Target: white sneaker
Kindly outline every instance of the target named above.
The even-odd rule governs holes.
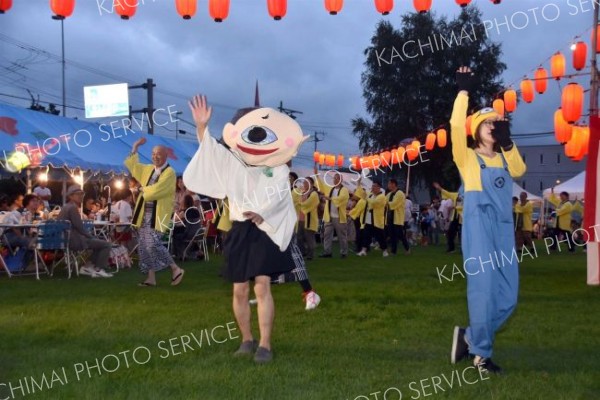
[[[257,299],[250,299],[249,301],[249,305],[257,305],[258,302]]]
[[[94,269],[88,266],[87,266],[83,265],[85,266],[80,267],[79,274],[82,275],[92,276],[93,277],[96,273]]]
[[[107,272],[102,269],[99,269],[94,271],[96,275],[100,276],[98,277],[108,278],[113,277],[113,274]]]
[[[358,253],[357,252],[357,256],[366,256],[367,254],[365,250],[364,249],[362,250]]]
[[[314,291],[310,291],[306,296],[305,299],[306,305],[305,309],[308,310],[312,310],[316,308],[319,304],[321,300],[320,296],[316,293]]]
[[[383,257],[388,257],[389,255],[389,254],[386,249],[385,251],[384,249],[383,253]]]

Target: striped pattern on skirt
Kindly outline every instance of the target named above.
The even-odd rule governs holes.
[[[294,269],[287,273],[281,274],[273,278],[271,282],[273,284],[277,284],[291,282],[297,282],[307,280],[309,279],[308,273],[305,266],[305,262],[300,249],[297,244],[296,235],[295,233],[289,245],[291,251],[293,262],[294,260]]]
[[[159,271],[168,267],[175,263],[168,250],[164,245],[162,241],[162,234],[151,227],[152,207],[147,207],[142,224],[139,230],[138,238],[139,244],[138,248],[139,260],[139,266],[142,273],[146,273],[150,270]]]

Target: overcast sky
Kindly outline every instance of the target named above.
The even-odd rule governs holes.
[[[369,44],[377,22],[386,17],[398,28],[401,14],[413,12],[412,1],[398,0],[390,16],[383,17],[377,13],[372,0],[346,0],[340,15],[329,16],[321,0],[288,0],[288,13],[280,22],[269,18],[265,0],[232,0],[229,18],[220,24],[213,22],[208,15],[207,0],[198,0],[198,13],[190,20],[185,21],[177,14],[173,0],[140,0],[136,15],[127,22],[102,9],[111,9],[109,0],[78,0],[73,15],[65,21],[66,58],[116,77],[112,79],[71,65],[67,68],[67,105],[83,108],[83,86],[121,82],[140,84],[150,77],[156,82],[155,107],[171,106],[184,112],[182,118],[191,120],[185,99],[198,92],[205,93],[215,108],[211,129],[219,136],[223,124],[230,119],[236,108],[253,105],[255,80],[259,81],[262,106],[277,107],[282,100],[285,107],[302,111],[298,121],[309,135],[316,130],[328,132],[319,149],[350,154],[358,152],[358,140],[352,136],[350,120],[357,115],[365,116],[360,79],[364,61],[363,51]],[[589,41],[593,18],[592,0],[503,0],[501,5],[494,5],[488,0],[473,0],[483,11],[483,19],[491,21],[490,38],[503,44],[503,59],[508,68],[503,78],[506,84],[517,82],[543,62],[549,68],[548,58],[559,49],[567,55],[568,71],[572,71],[569,45],[575,36],[584,34],[584,40]],[[48,0],[14,0],[13,8],[0,17],[0,93],[28,98],[27,87],[42,100],[61,104],[61,66],[57,61],[6,42],[8,37],[60,56],[60,22],[52,20]],[[556,83],[550,81],[549,90],[530,104],[521,104],[515,115],[514,134],[552,131],[552,115],[560,103],[560,92]],[[461,12],[454,0],[433,0],[433,11],[451,17]],[[130,99],[134,109],[145,107],[145,91],[133,90]],[[313,142],[301,148],[299,164],[310,164]],[[0,102],[28,106],[30,102],[0,95]],[[556,143],[552,140],[529,140],[520,140],[519,144]],[[83,118],[83,111],[70,108],[67,116]],[[584,76],[577,81],[589,87],[589,78]],[[190,126],[180,123],[179,129],[191,130]],[[179,97],[163,94],[161,90],[176,93]],[[509,24],[496,26],[494,19],[500,24],[508,18]],[[159,134],[174,136],[172,132],[161,130]]]

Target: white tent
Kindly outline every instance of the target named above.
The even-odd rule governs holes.
[[[525,190],[521,187],[515,182],[513,182],[513,188],[512,192],[515,197],[519,198],[519,197],[522,191],[523,192],[527,193],[528,200],[535,202],[541,202],[542,198],[531,193]]]
[[[554,191],[557,196],[563,191],[569,193],[571,202],[576,199],[584,200],[585,182],[585,171],[582,172],[570,179],[554,187]],[[544,198],[549,198],[551,193],[551,188],[549,188],[544,190],[543,194]]]

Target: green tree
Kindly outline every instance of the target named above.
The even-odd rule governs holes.
[[[370,46],[364,52],[366,69],[362,75],[363,94],[369,118],[357,117],[353,120],[353,134],[358,137],[361,150],[366,153],[382,151],[396,146],[405,139],[419,137],[422,143],[426,133],[442,126],[447,129],[457,89],[455,83],[455,71],[462,65],[469,65],[475,70],[478,82],[477,88],[470,96],[472,109],[491,104],[492,99],[504,88],[499,77],[507,66],[501,62],[501,46],[488,40],[481,18],[481,13],[475,6],[468,6],[451,22],[432,13],[422,14],[413,13],[402,16],[402,25],[400,30],[395,29],[389,22],[383,21],[378,24]],[[411,169],[411,179],[422,179],[428,184],[436,180],[453,188],[458,186],[458,172],[452,162],[450,142],[448,134],[448,144],[444,149],[437,148],[422,157],[430,161]]]

